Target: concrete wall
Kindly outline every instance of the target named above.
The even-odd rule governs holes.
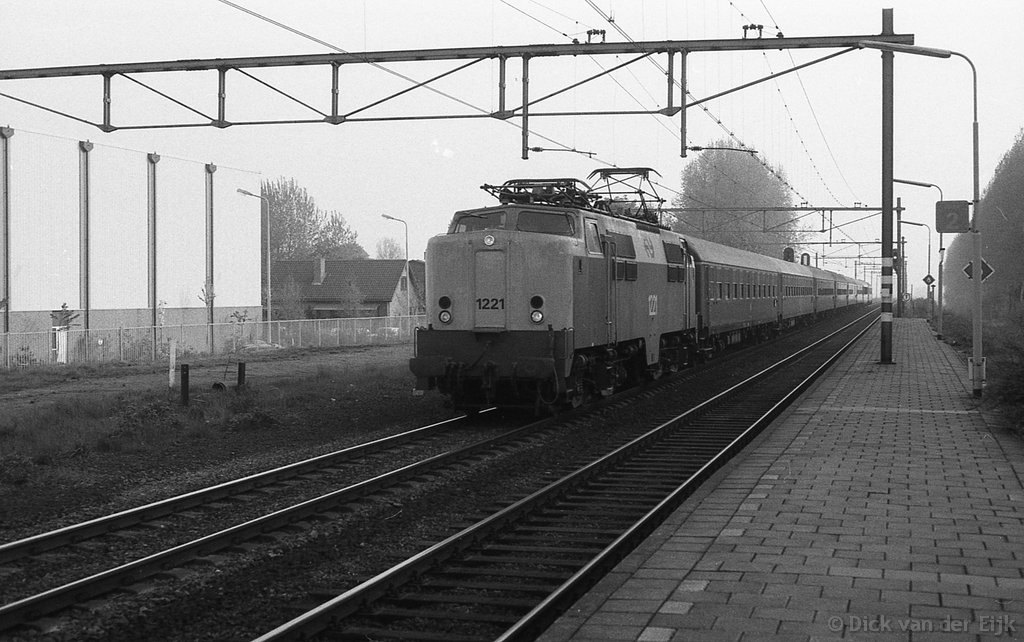
[[[0,205],[0,224],[7,223],[9,251],[0,248],[0,274],[7,274],[7,292],[0,293],[8,302],[0,332],[34,332],[50,328],[50,313],[65,304],[78,315],[73,327],[94,329],[156,325],[204,323],[210,320],[203,294],[212,262],[214,323],[229,322],[234,311],[258,320],[261,312],[261,200],[238,195],[238,187],[259,194],[260,178],[257,173],[17,130],[6,138],[8,202]],[[151,240],[151,220],[155,220],[155,244]]]

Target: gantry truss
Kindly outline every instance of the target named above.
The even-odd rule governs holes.
[[[481,47],[203,59],[0,70],[0,81],[56,79],[93,76],[101,81],[102,120],[97,122],[0,90],[3,97],[91,125],[105,132],[142,129],[319,123],[338,124],[358,122],[485,118],[521,120],[523,158],[529,158],[529,118],[568,116],[652,115],[680,116],[681,156],[686,156],[686,109],[857,49],[857,43],[864,40],[907,45],[915,43],[913,34],[874,34],[846,36],[755,38],[609,43],[605,42]],[[781,49],[841,49],[839,51],[712,95],[687,101],[686,62],[689,53]],[[545,101],[628,66],[656,57],[665,58],[665,64],[657,64],[665,72],[667,87],[665,106],[657,109],[540,111],[536,108]],[[438,114],[374,115],[373,109],[415,90],[433,89],[432,85],[489,59],[498,61],[497,111],[487,111],[445,93],[446,97],[466,108],[462,111]],[[423,80],[400,76],[410,85],[399,91],[343,112],[340,107],[342,88],[338,70],[347,65],[368,65],[394,73],[382,66],[394,63],[421,63],[440,61],[453,62],[452,68]],[[630,58],[589,77],[539,97],[530,97],[530,60],[571,56],[626,56]],[[307,118],[233,120],[229,114],[228,75],[242,76],[310,111]],[[160,121],[126,124],[114,123],[111,114],[114,98],[114,80],[119,78],[150,91],[192,114],[192,120]],[[316,99],[297,97],[253,74],[260,69],[310,67],[324,67],[324,82],[329,84],[330,109],[324,111],[309,104]],[[185,98],[159,90],[139,77],[189,72],[217,73],[216,115],[197,108],[193,97]],[[519,60],[521,102],[516,106],[509,106],[507,68],[510,60]],[[359,94],[359,87],[349,87],[346,96]]]

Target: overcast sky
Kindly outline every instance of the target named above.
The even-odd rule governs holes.
[[[1024,1],[992,0],[969,3],[940,0],[841,0],[555,1],[548,0],[372,1],[146,0],[55,1],[0,4],[0,69],[198,58],[556,43],[587,39],[588,29],[605,30],[608,41],[743,38],[743,24],[762,24],[767,38],[781,31],[788,37],[878,34],[883,7],[893,7],[896,33],[913,34],[918,45],[956,50],[968,56],[978,68],[981,188],[1024,124]],[[0,125],[256,171],[266,178],[291,177],[306,188],[321,208],[341,212],[371,256],[380,237],[403,241],[402,225],[381,219],[383,213],[409,221],[410,256],[421,259],[428,237],[443,232],[453,211],[494,203],[478,186],[517,177],[564,176],[583,178],[603,166],[649,166],[661,173],[661,196],[672,199],[687,159],[680,158],[678,118],[643,116],[531,119],[531,146],[573,148],[593,155],[541,151],[521,160],[519,122],[488,119],[173,129],[110,133],[0,97]],[[880,205],[880,53],[866,50],[843,55],[801,71],[689,110],[687,145],[733,136],[788,175],[796,200],[818,205]],[[947,199],[971,200],[971,71],[965,60],[896,55],[895,177],[940,184]],[[824,55],[828,50],[692,54],[688,66],[689,91],[699,98]],[[497,64],[484,63],[436,85],[445,95],[419,90],[365,114],[477,113],[497,110]],[[654,65],[645,62],[562,96],[548,108],[626,110],[662,108],[667,103],[664,76]],[[101,118],[101,83],[94,79],[0,83],[0,90],[93,120]],[[229,75],[227,119],[310,117],[311,113],[239,75]],[[180,121],[197,120],[194,115],[121,79],[114,79],[113,119],[116,124],[142,123],[155,116]],[[580,57],[533,60],[529,71],[532,97],[579,81],[626,59]],[[408,86],[408,81],[381,69],[361,65],[342,69],[341,109],[359,107]],[[262,70],[252,74],[323,110],[329,109],[330,85],[325,69]],[[216,72],[152,78],[152,84],[207,113],[216,113]],[[908,219],[933,224],[937,190],[897,185]],[[922,294],[926,254],[925,229],[907,227],[910,283]],[[832,238],[872,241],[881,235],[876,217],[832,232]],[[390,69],[420,81],[456,65],[408,62]],[[823,266],[852,274],[855,249],[807,247],[835,258]],[[517,63],[509,63],[509,106],[518,106],[520,71]],[[861,217],[836,213],[835,225]],[[938,261],[937,237],[933,238],[933,265]]]

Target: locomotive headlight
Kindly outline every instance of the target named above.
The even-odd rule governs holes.
[[[441,311],[438,316],[441,323],[446,324],[451,323],[452,319],[452,315],[451,311],[446,309]]]
[[[495,237],[489,234],[484,237],[483,241],[485,245],[489,247],[494,245],[495,241]]]
[[[541,324],[544,320],[544,315],[541,309],[544,305],[544,298],[538,295],[533,295],[530,300],[530,306],[532,309],[530,316],[531,321],[535,324]]]

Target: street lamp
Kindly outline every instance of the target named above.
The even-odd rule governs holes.
[[[971,67],[973,82],[973,208],[971,224],[971,231],[973,251],[973,295],[972,345],[971,372],[973,395],[981,398],[985,373],[985,363],[982,348],[982,304],[983,300],[982,279],[982,246],[978,212],[980,201],[978,100],[977,70],[973,62],[965,55],[955,51],[908,45],[901,45],[869,40],[864,40],[857,43],[858,48],[869,48],[884,51],[906,53],[933,57],[948,58],[954,56],[964,59]]]
[[[939,236],[939,256],[937,281],[938,297],[937,334],[938,339],[942,339],[943,335],[943,282],[944,260],[944,235],[940,231]],[[943,202],[944,196],[941,187],[936,184],[906,179],[900,179],[894,178],[893,182],[928,188],[933,187],[939,191],[939,200]]]
[[[405,270],[406,276],[407,306],[407,315],[412,317],[411,294],[412,289],[408,249],[408,224],[402,219],[385,214],[380,216],[385,219],[399,222],[403,224],[405,232]]]
[[[266,208],[266,227],[267,231],[266,238],[266,262],[267,282],[266,286],[267,306],[267,331],[268,343],[271,343],[271,328],[270,324],[272,317],[271,254],[271,233],[270,202],[268,198],[261,195],[258,195],[241,188],[235,190],[242,195],[262,199],[261,208],[264,204]]]

